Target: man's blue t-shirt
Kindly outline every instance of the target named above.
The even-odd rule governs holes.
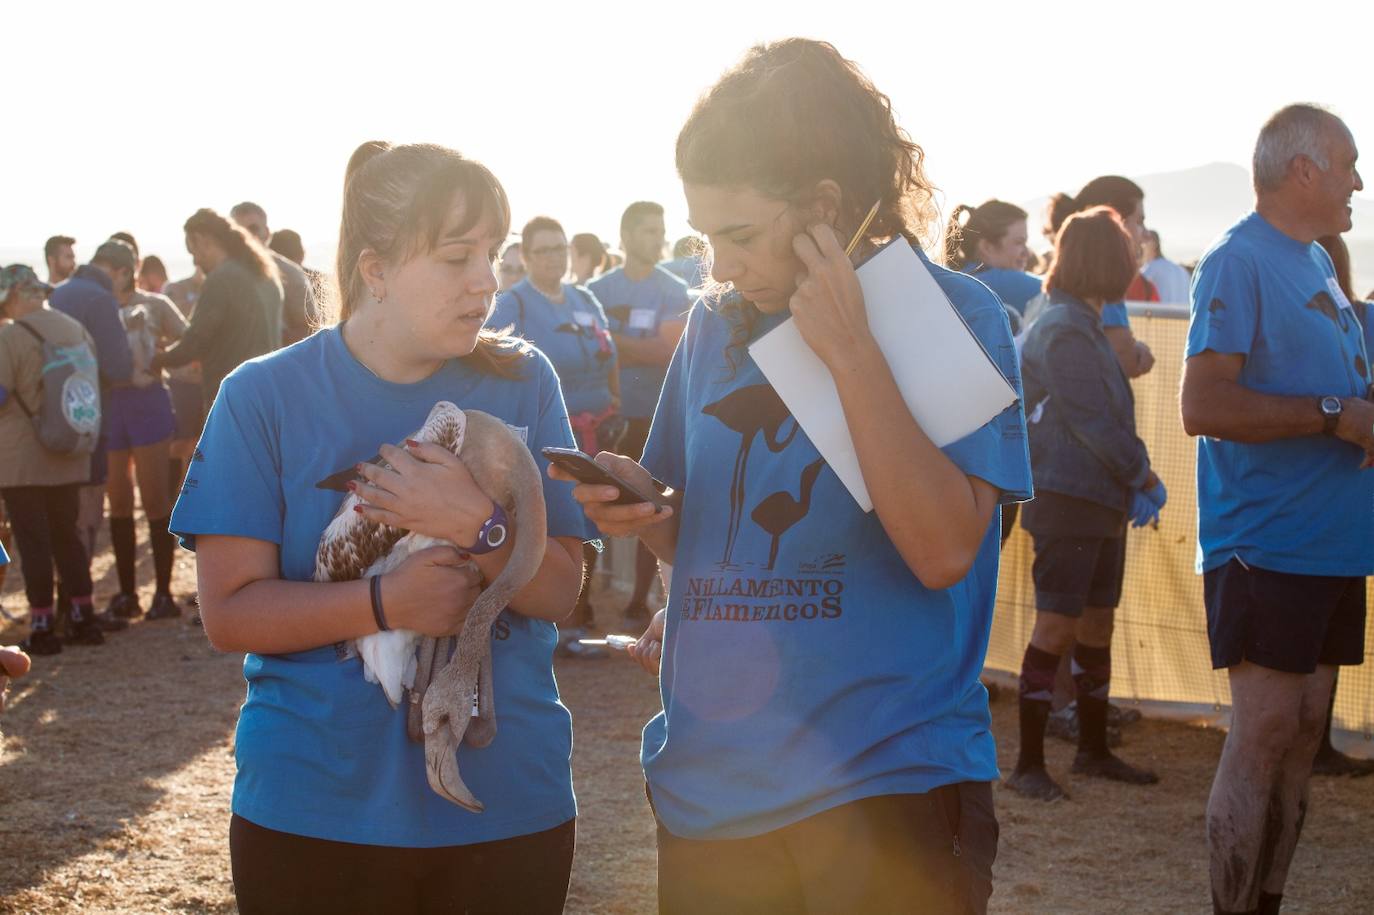
[[[622,336],[646,338],[656,337],[663,321],[684,321],[691,305],[686,284],[661,267],[655,267],[646,279],[635,281],[630,279],[622,268],[617,268],[591,281],[588,286],[603,307],[612,331]],[[666,367],[629,364],[621,352],[620,369],[621,415],[633,419],[648,419],[653,415],[666,372]]]
[[[1005,305],[1013,309],[1019,317],[1024,317],[1028,302],[1043,292],[1043,282],[1041,278],[1020,270],[986,267],[981,264],[970,264],[962,271],[975,277],[995,292]]]
[[[0,543],[0,566],[6,565],[10,562],[10,558],[6,552],[3,543]]]
[[[686,256],[665,261],[659,265],[685,282],[690,289],[699,289],[706,285],[709,275],[705,265],[705,259],[701,256]]]
[[[616,353],[601,303],[584,288],[563,284],[564,303],[555,305],[526,278],[499,296],[485,326],[499,330],[511,326],[514,334],[533,343],[546,355],[556,371],[569,414],[573,416],[583,413],[599,414],[610,408],[612,395],[609,384]]]
[[[1361,320],[1338,286],[1329,256],[1316,243],[1304,244],[1284,234],[1253,212],[1225,232],[1200,261],[1194,275],[1187,357],[1209,351],[1246,357],[1238,381],[1245,387],[1265,394],[1310,397],[1315,417],[1320,396],[1363,397],[1370,384],[1368,353]],[[1274,571],[1322,576],[1367,576],[1374,571],[1374,472],[1360,470],[1364,452],[1352,444],[1321,434],[1254,444],[1199,437],[1197,461],[1199,517],[1198,570],[1215,569],[1236,556],[1247,564]]]
[[[698,303],[672,361],[644,455],[645,468],[685,494],[674,565],[661,678],[663,709],[644,729],[642,759],[657,814],[671,833],[682,837],[720,839],[759,835],[861,797],[926,791],[960,781],[998,778],[986,693],[979,681],[988,642],[997,580],[1000,518],[995,514],[966,580],[944,591],[928,591],[909,570],[874,513],[863,513],[743,348],[728,351],[731,319]],[[1019,402],[972,434],[942,450],[964,471],[998,487],[1002,503],[1030,499],[1032,486],[1023,411]],[[988,289],[967,276],[930,266],[934,277],[1009,380],[1020,390],[1016,358],[1003,305]],[[763,316],[755,330],[761,335],[787,316]]]
[[[378,685],[364,681],[360,659],[342,660],[333,645],[282,656],[247,654],[243,670],[249,687],[238,724],[233,812],[262,827],[299,835],[360,844],[418,847],[471,844],[538,832],[566,822],[576,814],[570,774],[571,722],[554,680],[551,655],[558,639],[554,624],[506,610],[492,628],[498,734],[487,748],[460,747],[459,762],[465,782],[487,807],[481,815],[469,813],[433,793],[426,781],[423,746],[407,739],[405,706],[392,710]],[[501,418],[526,440],[542,472],[548,468],[539,448],[574,444],[555,375],[545,358],[533,349],[521,363],[524,377],[512,381],[479,371],[460,360],[451,360],[432,376],[412,385],[381,381],[353,357],[334,327],[284,350],[244,363],[226,379],[214,403],[172,517],[171,528],[193,550],[196,535],[234,535],[278,544],[282,579],[312,581],[318,541],[344,496],[316,486],[317,481],[374,455],[381,442],[398,442],[420,428],[434,404],[442,399]],[[585,538],[587,527],[567,485],[544,479],[549,535]]]

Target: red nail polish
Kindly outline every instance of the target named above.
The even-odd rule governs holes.
[[[346,483],[346,487],[349,492],[356,492],[358,485],[355,481],[349,481]]]
[[[355,465],[355,472],[361,474],[363,471],[363,465],[364,464],[360,463]]]
[[[356,504],[353,508],[354,511],[361,514],[363,512],[363,508],[361,504]]]
[[[406,439],[405,442],[408,446],[413,447],[419,447],[420,443],[412,439]]]

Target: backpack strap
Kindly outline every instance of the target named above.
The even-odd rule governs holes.
[[[47,342],[40,332],[22,319],[18,319],[14,323],[21,327],[34,337],[41,344],[46,344]]]
[[[21,327],[34,337],[42,345],[47,343],[46,339],[34,328],[22,319],[19,319],[12,322],[17,326]],[[14,399],[24,413],[26,417],[32,420],[35,416],[34,412],[30,410],[19,395],[17,389],[13,393]]]

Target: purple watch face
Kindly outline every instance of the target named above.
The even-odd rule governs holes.
[[[493,503],[493,510],[491,515],[479,530],[476,543],[471,547],[465,548],[465,552],[479,555],[493,551],[501,547],[507,539],[509,531],[508,520],[504,510],[499,504]]]

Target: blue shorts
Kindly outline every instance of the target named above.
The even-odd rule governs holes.
[[[199,439],[206,417],[203,386],[198,382],[190,382],[171,379],[168,384],[175,417],[175,438],[179,440],[188,439],[194,440]]]
[[[1366,578],[1315,576],[1279,572],[1243,564],[1237,557],[1204,574],[1204,594],[1213,669],[1229,668],[1246,660],[1272,670],[1311,675],[1318,665],[1359,665],[1363,662],[1366,613]]]
[[[1115,608],[1119,604],[1124,579],[1125,537],[1084,537],[1032,535],[1034,555],[1032,572],[1037,610],[1076,618],[1081,617],[1085,608]]]
[[[108,415],[106,425],[108,432],[108,450],[113,451],[124,451],[169,440],[175,432],[175,423],[170,396],[166,387],[157,384],[141,388],[135,387],[116,388],[110,391]]]

